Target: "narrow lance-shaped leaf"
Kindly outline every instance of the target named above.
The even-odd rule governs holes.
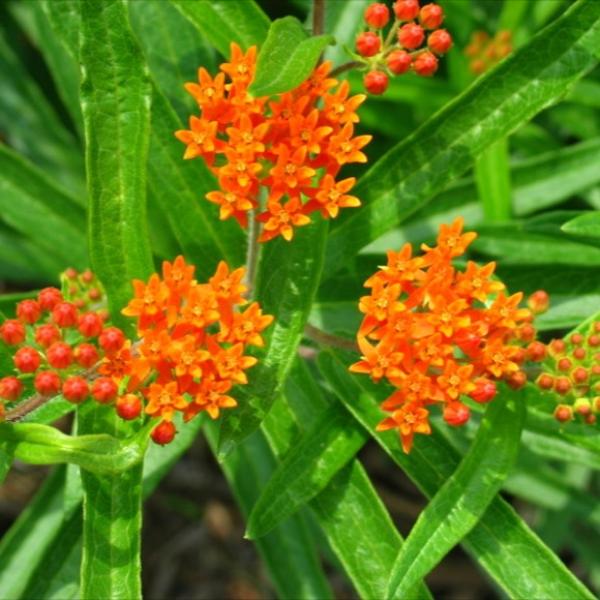
[[[366,441],[367,435],[349,414],[335,406],[323,412],[312,428],[296,441],[293,448],[285,457],[263,490],[253,509],[248,522],[246,536],[251,539],[260,537],[295,512],[324,488],[335,474],[354,456]]]
[[[521,397],[515,392],[504,391],[489,405],[476,437],[469,450],[454,473],[439,490],[419,517],[401,549],[390,575],[387,597],[402,598],[414,584],[428,574],[439,561],[475,526],[503,484],[517,457],[525,410]]]
[[[116,0],[101,2],[81,2],[81,47],[82,77],[81,96],[86,138],[86,162],[90,202],[89,215],[90,255],[93,268],[105,286],[113,319],[119,324],[124,323],[120,311],[131,296],[131,278],[146,278],[153,270],[146,218],[146,162],[148,147],[151,91],[145,64],[128,25],[124,4]]]
[[[322,52],[326,46],[334,41],[332,37],[327,35],[308,37],[301,24],[296,18],[290,16],[277,20],[272,23],[267,36],[258,56],[255,78],[248,91],[256,96],[266,96],[286,92],[296,87],[306,80],[314,68]]]
[[[250,384],[236,389],[239,406],[228,413],[222,422],[219,441],[219,453],[225,454],[257,428],[268,412],[280,392],[294,360],[320,279],[328,224],[325,220],[320,220],[300,229],[291,243],[279,239],[270,241],[263,250],[257,275],[256,297],[265,313],[275,315],[275,320],[267,331],[265,352],[261,353],[258,364],[249,373]]]
[[[490,223],[510,220],[512,211],[512,205],[508,142],[507,138],[501,138],[481,153],[475,164],[475,175],[480,198],[482,203],[485,221]]]
[[[521,598],[549,598],[560,597],[593,599],[592,594],[565,566],[555,554],[536,536],[510,506],[500,498],[495,498],[477,524],[462,542],[464,547],[510,597]],[[375,429],[383,414],[375,399],[378,395],[378,388],[365,377],[352,376],[347,370],[353,359],[337,351],[328,351],[320,354],[318,362],[321,372],[338,397],[370,433],[378,443],[430,499],[456,470],[460,457],[454,448],[435,432],[430,436],[421,436],[416,440],[409,456],[403,453],[397,438],[393,433],[378,433]]]
[[[244,48],[263,42],[267,35],[270,21],[266,15],[254,0],[245,0],[241,2],[233,2],[229,0],[170,0],[200,31],[217,49],[224,56],[228,56],[231,42],[235,42]]]
[[[483,77],[405,140],[390,150],[362,177],[354,191],[364,204],[361,210],[342,218],[329,237],[325,273],[329,277],[362,248],[406,218],[444,188],[453,179],[466,171],[481,152],[497,140],[509,134],[542,110],[558,100],[568,88],[595,65],[600,54],[600,4],[594,0],[578,0],[558,19],[495,69]]]

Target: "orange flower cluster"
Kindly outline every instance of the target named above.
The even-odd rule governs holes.
[[[496,380],[507,380],[513,387],[521,387],[527,380],[520,367],[529,352],[522,346],[533,343],[535,331],[531,323],[533,316],[528,309],[519,307],[523,294],[506,295],[503,284],[493,279],[494,262],[481,267],[469,260],[464,271],[457,271],[452,264],[453,259],[463,255],[477,234],[462,232],[462,218],[449,225],[442,225],[435,247],[422,246],[423,255],[412,256],[412,245],[406,244],[399,252],[389,251],[387,264],[365,282],[365,286],[371,289],[371,294],[360,299],[359,309],[365,315],[357,336],[362,359],[350,367],[351,371],[370,375],[375,382],[386,378],[397,390],[383,402],[382,408],[391,415],[380,423],[378,430],[399,429],[404,451],[410,452],[414,433],[429,434],[429,405],[442,405],[444,418],[450,425],[462,425],[469,419],[469,410],[462,400],[466,395],[478,402],[488,402],[496,395]]]
[[[559,422],[571,421],[578,416],[585,423],[592,425],[597,422],[596,413],[600,412],[600,320],[589,324],[585,333],[575,332],[566,339],[556,339],[539,349],[540,354],[548,355],[545,365],[545,369],[535,382],[542,390],[554,392],[563,400],[556,408],[554,415]]]
[[[170,442],[176,433],[172,420],[176,412],[181,412],[186,422],[205,410],[213,419],[217,418],[221,409],[233,407],[238,404],[229,394],[234,385],[247,383],[246,370],[256,364],[257,359],[243,354],[248,346],[263,346],[262,332],[272,321],[274,317],[262,314],[258,303],[252,303],[241,312],[238,308],[247,303],[243,296],[246,288],[242,282],[244,267],[231,271],[225,262],[220,262],[214,276],[206,283],[198,283],[194,278],[194,268],[180,256],[173,263],[163,262],[162,277],[154,273],[147,283],[134,280],[134,297],[122,312],[127,316],[136,317],[140,341],[133,346],[128,341],[107,356],[98,368],[99,373],[117,383],[121,393],[116,402],[117,412],[125,419],[137,418],[144,404],[145,414],[162,420],[152,433],[153,440],[162,444]]]
[[[202,157],[217,176],[220,189],[207,194],[207,199],[220,206],[220,219],[235,218],[242,227],[247,227],[249,211],[260,210],[257,220],[264,225],[260,241],[267,241],[278,236],[290,241],[295,228],[310,223],[310,214],[318,210],[325,218],[336,217],[341,208],[360,206],[359,199],[348,194],[355,182],[354,178],[335,180],[341,167],[349,163],[366,162],[367,158],[361,150],[370,140],[371,136],[354,136],[354,126],[359,120],[356,110],[365,99],[364,95],[349,96],[349,84],[328,77],[332,65],[327,62],[317,67],[309,79],[292,91],[278,95],[272,100],[266,97],[254,97],[247,91],[254,78],[256,63],[256,47],[252,47],[245,53],[232,42],[230,62],[221,65],[221,72],[213,78],[204,68],[199,68],[199,83],[188,83],[185,87],[198,103],[201,114],[190,118],[190,129],[175,132],[176,137],[187,145],[184,158]],[[262,206],[262,189],[266,198]]]
[[[469,44],[465,49],[464,53],[470,60],[469,68],[474,74],[479,75],[493,67],[512,52],[512,33],[507,30],[498,32],[492,39],[485,31],[477,31],[473,33]]]

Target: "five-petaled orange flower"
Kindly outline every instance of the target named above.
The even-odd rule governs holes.
[[[234,217],[243,228],[247,226],[249,216],[264,225],[260,241],[264,242],[280,236],[289,241],[293,238],[295,228],[310,224],[312,213],[318,212],[325,218],[335,218],[341,209],[360,206],[360,200],[348,194],[355,182],[354,178],[335,180],[343,165],[368,160],[362,150],[372,137],[368,135],[355,135],[354,126],[359,120],[356,111],[365,99],[364,95],[349,96],[349,84],[329,77],[331,64],[326,62],[318,66],[306,81],[292,91],[277,95],[272,99],[254,96],[247,91],[255,76],[257,47],[251,47],[245,54],[236,43],[231,43],[231,61],[220,66],[222,72],[213,78],[203,67],[198,70],[198,83],[188,83],[185,87],[198,103],[201,117],[191,116],[188,130],[176,131],[176,137],[186,145],[184,159],[202,158],[218,177],[219,189],[208,193],[205,198],[219,206],[219,218],[223,220]]]
[[[456,271],[451,261],[464,253],[477,234],[463,232],[463,221],[459,218],[449,225],[441,225],[436,246],[422,245],[423,256],[413,256],[412,245],[406,244],[399,252],[389,251],[387,264],[365,282],[365,287],[370,288],[370,294],[360,299],[359,310],[365,314],[356,338],[363,358],[350,367],[351,371],[370,375],[375,382],[385,379],[397,390],[382,403],[382,409],[391,414],[379,424],[378,430],[398,429],[405,452],[409,453],[415,433],[430,434],[428,418],[430,405],[443,406],[444,419],[451,425],[462,425],[469,417],[468,407],[461,401],[468,396],[479,403],[491,400],[495,393],[495,380],[505,379],[511,385],[522,385],[525,380],[521,367],[526,354],[521,345],[532,341],[532,315],[530,310],[518,307],[523,294],[506,296],[502,282],[492,279],[495,263],[480,267],[469,261],[464,271]]]
[[[207,283],[198,283],[194,278],[194,267],[179,256],[173,263],[163,262],[162,276],[153,273],[148,282],[133,281],[135,295],[122,313],[137,318],[137,327],[140,340],[135,345],[127,344],[119,351],[107,355],[100,366],[100,373],[112,378],[126,394],[128,403],[136,397],[142,399],[146,414],[162,420],[157,429],[173,420],[178,412],[188,421],[199,413],[205,411],[214,419],[219,415],[220,410],[237,406],[236,400],[228,394],[235,385],[246,384],[248,380],[245,371],[256,364],[257,358],[246,355],[247,346],[264,346],[261,332],[273,322],[273,316],[264,315],[256,302],[241,310],[245,304],[244,268],[231,270],[225,262],[220,262],[215,273]],[[165,442],[164,435],[156,438]]]

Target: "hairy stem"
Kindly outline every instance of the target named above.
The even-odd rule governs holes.
[[[305,336],[318,344],[345,350],[358,351],[357,345],[355,341],[340,337],[323,331],[309,324],[305,326],[304,332]]]
[[[347,71],[363,66],[364,63],[357,61],[349,61],[335,68],[329,75],[329,77],[335,77],[343,72]]]
[[[35,394],[9,411],[6,412],[5,417],[5,421],[10,422],[16,422],[21,420],[27,415],[50,400],[53,396],[47,396],[39,394]]]
[[[321,35],[324,31],[325,4],[325,0],[313,0],[313,36]]]

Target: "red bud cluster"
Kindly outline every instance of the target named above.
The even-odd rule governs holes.
[[[576,332],[564,339],[555,339],[545,346],[542,358],[546,358],[544,370],[538,377],[536,381],[539,388],[545,391],[552,392],[559,397],[560,402],[554,412],[555,418],[562,423],[578,419],[592,426],[596,421],[596,415],[600,410],[600,352],[598,348],[600,341],[600,320],[590,324],[586,331]],[[547,300],[537,291],[529,300],[535,297],[543,306]],[[542,353],[541,349],[535,349],[536,352]]]
[[[0,326],[0,341],[12,348],[16,375],[6,376],[0,379],[0,403],[19,401],[24,392],[27,381],[31,381],[36,392],[43,396],[53,396],[61,392],[66,399],[78,404],[90,396],[90,386],[87,380],[80,375],[81,371],[94,367],[102,358],[120,350],[125,345],[125,336],[118,328],[105,326],[106,315],[104,310],[89,310],[91,302],[102,297],[101,288],[90,270],[80,274],[69,268],[62,278],[73,284],[66,296],[56,288],[46,288],[40,291],[35,299],[26,299],[16,305],[16,319],[7,319]],[[108,390],[105,377],[96,380],[91,388],[91,394],[98,402],[108,402],[114,399],[118,391],[111,380],[107,381],[113,386]]]
[[[383,30],[390,21],[390,12],[387,6],[381,3],[370,4],[365,11],[364,18],[369,30],[359,34],[356,39],[356,58],[365,64],[367,71],[363,80],[365,88],[371,94],[379,95],[385,92],[389,83],[389,76],[401,75],[411,70],[420,76],[430,77],[438,70],[438,56],[445,54],[452,48],[452,36],[445,30],[439,28],[445,18],[442,7],[434,3],[427,4],[421,7],[419,0],[397,0],[393,5],[394,20],[390,30],[384,39]]]

